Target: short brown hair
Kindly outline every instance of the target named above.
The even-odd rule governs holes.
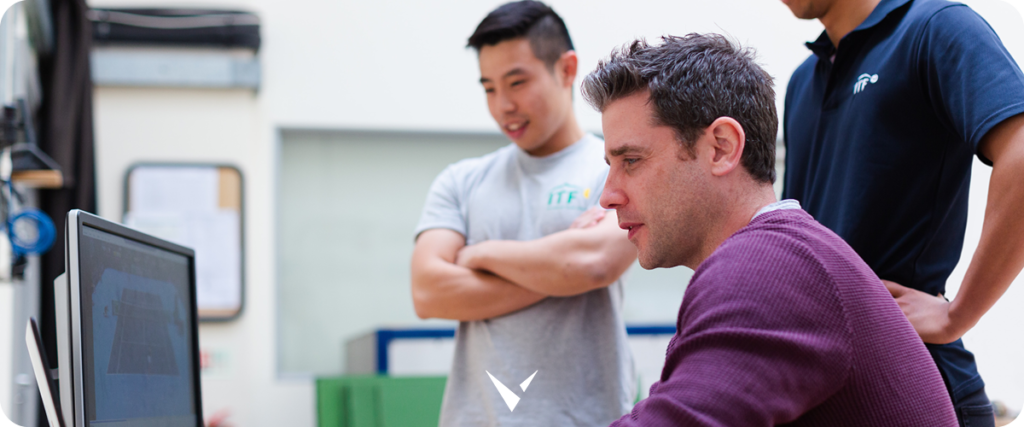
[[[741,124],[746,135],[744,151],[741,155],[741,163],[756,181],[771,183],[775,181],[775,147],[778,125],[772,77],[755,62],[754,50],[735,45],[721,34],[690,34],[682,37],[662,36],[662,44],[653,46],[640,39],[612,52],[611,57],[599,63],[596,70],[588,75],[582,83],[582,95],[593,106],[600,112],[611,102],[638,92],[648,91],[657,123],[675,128],[677,137],[692,156],[696,140],[713,121],[721,117],[731,117]]]

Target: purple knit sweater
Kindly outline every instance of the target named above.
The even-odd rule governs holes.
[[[650,388],[650,396],[612,426],[770,426],[784,424],[796,426],[957,426],[957,422],[943,380],[919,337],[876,275],[843,240],[800,209],[772,211],[758,216],[727,240],[698,267],[685,293],[678,317],[677,332],[669,344],[661,380]]]

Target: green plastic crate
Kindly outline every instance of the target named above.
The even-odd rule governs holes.
[[[437,427],[446,378],[440,377],[339,376],[341,377],[321,378],[316,380],[318,423],[318,427]]]

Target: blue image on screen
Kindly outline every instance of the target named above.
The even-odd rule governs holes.
[[[92,321],[95,388],[95,420],[112,420],[187,415],[192,413],[190,360],[189,356],[187,311],[178,289],[171,283],[147,278],[106,268],[92,294]]]

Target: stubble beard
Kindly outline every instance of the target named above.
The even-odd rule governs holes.
[[[702,258],[703,250],[715,224],[715,218],[723,216],[719,205],[721,201],[708,186],[706,181],[699,179],[692,179],[686,185],[692,186],[690,191],[685,194],[679,192],[664,209],[652,218],[658,220],[645,226],[648,237],[645,251],[638,251],[638,260],[644,269],[667,268],[683,265],[696,269]]]
[[[795,4],[789,5],[790,10],[796,18],[804,20],[811,20],[820,19],[824,12],[821,5],[808,0],[802,0],[804,1],[797,0]]]
[[[671,237],[667,235],[657,243],[659,250],[657,256],[651,257],[652,265],[663,268],[670,268],[678,266],[685,266],[696,269],[700,255],[704,240],[705,240],[700,230],[694,230],[688,227]]]
[[[695,229],[693,225],[708,224],[707,219],[710,214],[705,209],[673,215],[667,212],[659,217],[667,219],[659,224],[645,224],[648,240],[643,250],[638,251],[638,261],[644,269],[669,268],[681,265],[690,265],[697,259],[704,241],[705,230]]]

